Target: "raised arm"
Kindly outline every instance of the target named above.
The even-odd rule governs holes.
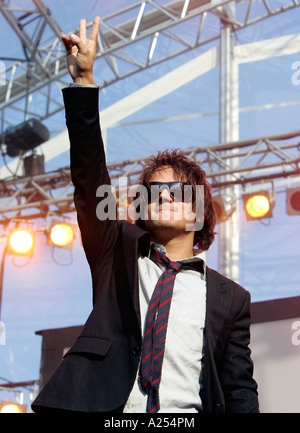
[[[86,255],[92,269],[99,261],[104,260],[111,253],[118,231],[118,224],[115,217],[115,202],[111,200],[109,209],[102,220],[97,210],[101,201],[107,198],[103,193],[99,194],[99,186],[110,190],[110,179],[106,165],[106,161],[100,127],[98,102],[99,98],[99,90],[97,86],[91,89],[88,85],[93,84],[93,68],[96,52],[96,43],[100,19],[96,16],[89,39],[87,37],[85,20],[80,21],[80,35],[61,36],[67,51],[67,61],[69,72],[75,84],[80,85],[75,87],[68,87],[62,90],[65,104],[66,120],[69,134],[70,144],[71,176],[75,187],[74,198],[82,240]]]

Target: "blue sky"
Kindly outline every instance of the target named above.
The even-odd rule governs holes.
[[[44,235],[38,236],[34,255],[30,261],[23,258],[6,257],[3,289],[2,318],[6,326],[6,346],[0,346],[0,383],[6,380],[15,382],[37,379],[39,375],[42,337],[35,335],[35,331],[83,324],[92,307],[90,274],[81,245],[79,232],[72,251],[53,249],[47,245]],[[112,128],[107,132],[107,157],[109,162],[132,158],[144,157],[163,149],[180,147],[184,149],[194,146],[210,146],[218,143],[219,130],[217,113],[219,109],[218,67],[172,93],[156,101],[123,121],[123,126]],[[242,208],[240,214],[240,284],[250,291],[253,302],[300,295],[300,256],[299,252],[300,230],[300,216],[288,216],[286,212],[285,186],[276,190],[276,202],[273,218],[268,221],[246,221]],[[300,53],[257,62],[243,64],[240,68],[240,108],[300,100],[300,86],[294,86],[291,80],[293,62],[300,60]],[[288,107],[240,113],[240,139],[299,130],[299,104]],[[129,0],[97,1],[81,1],[63,2],[56,0],[44,1],[62,28],[68,33],[77,26],[81,17],[91,21],[95,14],[105,16],[110,12],[128,5]],[[100,109],[107,107],[198,55],[203,51],[196,50],[126,79],[103,90],[100,96]],[[300,7],[291,12],[284,13],[243,30],[237,34],[238,43],[242,44],[299,32]],[[9,48],[1,40],[2,55],[20,55],[21,45],[1,15],[0,27],[12,40]],[[173,116],[185,116],[192,113],[213,113],[208,117],[164,122],[142,123],[146,120],[161,119]],[[219,262],[219,236],[207,254],[209,266],[218,270]],[[50,162],[46,169],[53,169],[68,165],[68,152]],[[64,130],[64,115],[63,111],[47,122],[56,130]],[[137,121],[141,123],[130,126],[125,123]],[[0,244],[0,253],[4,247],[4,240]],[[101,81],[101,71],[96,69],[98,76]],[[18,1],[18,5],[31,3]]]

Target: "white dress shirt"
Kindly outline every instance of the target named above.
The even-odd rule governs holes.
[[[200,395],[202,361],[203,357],[203,336],[206,307],[205,255],[205,253],[201,253],[179,262],[203,261],[203,274],[193,270],[183,270],[176,275],[171,305],[170,309],[161,379],[159,390],[160,404],[160,412],[198,412],[202,410],[202,405]],[[140,257],[138,261],[139,276],[140,304],[142,327],[143,332],[148,305],[157,282],[166,266],[156,264],[148,257]],[[125,413],[135,412],[140,413],[146,413],[147,396],[140,386],[139,374],[137,376],[135,382],[124,409]],[[154,244],[154,247],[159,249],[166,254],[166,250],[163,245]]]

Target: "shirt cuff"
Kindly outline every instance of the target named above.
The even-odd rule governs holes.
[[[99,86],[100,85],[96,83],[92,84],[81,84],[75,83],[71,83],[70,82],[69,87],[87,87],[98,88]]]

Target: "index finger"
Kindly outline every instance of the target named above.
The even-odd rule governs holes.
[[[98,16],[97,15],[94,19],[92,28],[89,39],[96,41],[98,35],[100,22],[100,17]]]
[[[68,51],[72,48],[73,44],[70,40],[67,35],[63,34],[62,33],[61,38],[63,43],[67,51]]]

